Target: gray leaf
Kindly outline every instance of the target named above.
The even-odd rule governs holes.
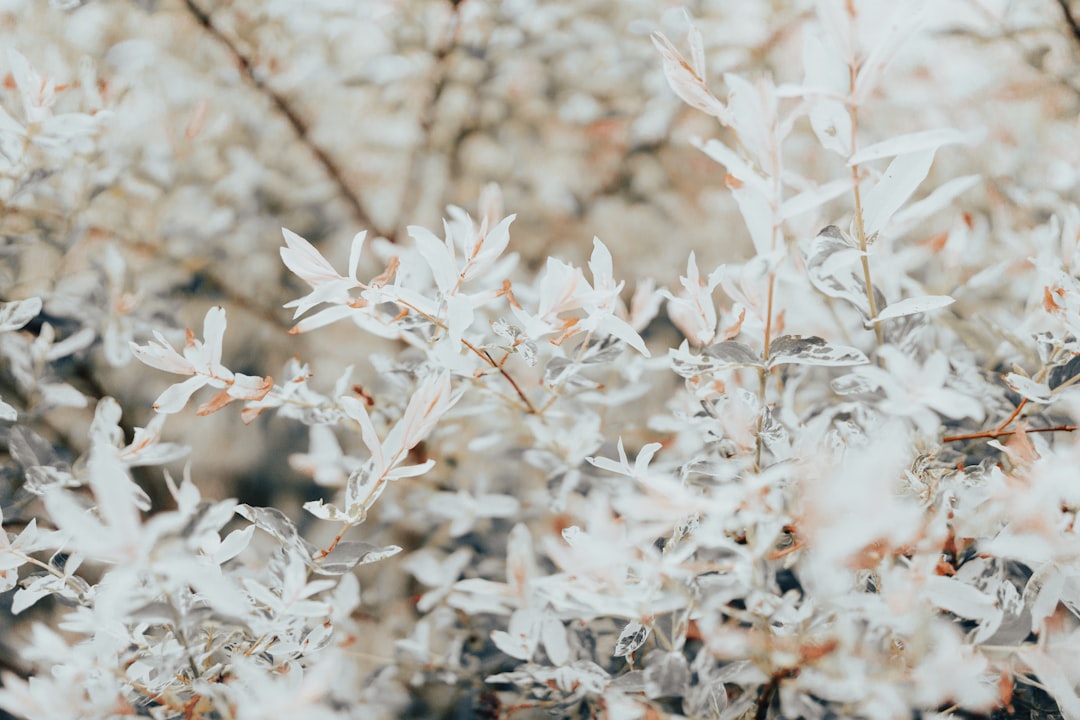
[[[732,366],[738,366],[761,367],[762,363],[759,356],[747,345],[734,341],[727,341],[708,346],[704,351],[706,355],[720,361],[723,365]]]
[[[311,555],[318,550],[302,538],[292,521],[282,512],[274,508],[256,507],[245,504],[235,507],[235,512],[280,541],[284,546],[296,550],[309,566],[314,567]]]
[[[691,677],[687,659],[681,652],[667,652],[659,654],[655,653],[650,654],[648,667],[644,671],[644,691],[646,696],[652,699],[663,697],[681,697],[686,693]]]
[[[865,393],[874,391],[878,386],[868,378],[855,374],[848,374],[831,381],[831,386],[834,392],[839,395],[848,395],[860,393]]]
[[[784,364],[794,364],[828,366],[843,366],[864,364],[868,362],[867,357],[858,349],[845,346],[831,345],[820,337],[782,336],[773,340],[768,364],[769,368]]]
[[[650,628],[637,622],[630,622],[621,633],[617,641],[613,656],[616,657],[626,657],[635,652],[647,639],[650,633]]]
[[[340,542],[333,551],[317,562],[316,572],[323,575],[343,575],[359,565],[366,564],[390,557],[400,552],[401,548],[393,545],[384,547],[365,542]]]

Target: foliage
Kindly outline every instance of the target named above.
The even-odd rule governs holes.
[[[829,0],[775,5],[781,35],[758,46],[781,60],[771,73],[739,67],[688,14],[660,21],[687,33],[684,41],[652,33],[653,64],[678,99],[718,124],[691,141],[727,186],[729,225],[708,229],[718,245],[752,249],[711,269],[683,244],[685,275],[626,282],[616,260],[642,249],[596,236],[584,262],[518,253],[500,184],[479,184],[475,215],[452,204],[439,232],[414,224],[389,232],[290,103],[208,11],[186,1],[176,8],[148,8],[151,18],[177,10],[237,58],[235,69],[280,112],[362,229],[343,245],[285,228],[275,247],[291,276],[293,327],[270,340],[326,355],[306,361],[259,351],[259,303],[229,281],[247,259],[226,248],[203,268],[202,332],[176,333],[167,302],[193,246],[157,253],[94,228],[139,193],[166,218],[178,208],[199,227],[231,224],[228,187],[204,195],[169,176],[180,168],[124,136],[142,112],[132,66],[148,72],[154,53],[145,45],[113,45],[114,80],[82,61],[72,86],[37,68],[64,62],[32,47],[10,48],[0,124],[5,270],[0,316],[4,441],[0,582],[11,651],[0,675],[0,708],[20,718],[324,718],[459,715],[655,718],[1080,716],[1080,553],[1076,378],[1080,376],[1080,155],[1052,139],[1075,134],[1080,91],[1071,84],[1080,33],[1065,2],[1040,11],[956,0],[931,5]],[[282,423],[304,430],[309,450],[287,454],[290,466],[314,481],[307,497],[223,498],[197,476],[231,460],[228,440],[168,439],[165,425],[216,413],[268,434]],[[431,43],[436,99],[447,92],[441,64],[496,12],[473,1],[433,5],[443,22]],[[198,103],[183,135],[208,158],[230,128]],[[123,420],[142,393],[138,364],[155,369],[151,419],[140,429]],[[507,2],[501,11],[534,34],[548,11]],[[81,242],[97,250],[78,271],[58,263],[41,283],[33,269],[76,254]],[[302,16],[270,2],[266,24],[308,28]],[[1044,38],[1045,53],[994,64],[1033,37]],[[379,23],[408,25],[399,8],[376,2]],[[1036,109],[1015,91],[1037,77]],[[56,3],[76,17],[106,4]],[[298,345],[308,333],[330,337],[326,347]],[[760,21],[748,3],[731,20]],[[438,120],[421,118],[419,129],[437,135]],[[250,259],[248,285],[266,267]],[[1002,111],[978,117],[1000,95]]]

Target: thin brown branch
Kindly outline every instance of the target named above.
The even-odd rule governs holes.
[[[1058,4],[1061,8],[1068,26],[1075,40],[1080,44],[1080,22],[1073,13],[1068,0],[1058,0]]]
[[[1011,435],[1016,434],[1019,430],[1012,430],[993,429],[973,433],[943,437],[941,442],[956,442],[977,439],[994,439]],[[1023,431],[1028,434],[1039,433],[1064,432],[1071,432],[1080,429],[1080,426],[1064,425],[1060,425],[1046,428],[1028,428]]]
[[[432,150],[432,135],[437,119],[437,107],[448,85],[449,73],[448,61],[456,45],[457,32],[460,20],[458,2],[452,2],[452,12],[445,37],[435,51],[433,57],[433,69],[427,99],[419,118],[419,140],[413,150],[409,159],[406,181],[393,239],[396,243],[401,226],[413,220],[421,187],[425,162]],[[454,150],[462,138],[455,140]]]
[[[487,351],[478,348],[468,341],[462,338],[461,343],[471,351],[489,364],[492,368],[496,370],[508,381],[524,404],[527,410],[531,414],[539,414],[536,408],[530,401],[522,389],[512,376],[506,371],[502,364],[495,361]]]
[[[375,223],[364,208],[360,198],[346,180],[343,170],[331,156],[311,139],[309,126],[285,97],[271,88],[256,72],[252,62],[222,30],[215,25],[209,12],[203,10],[192,0],[183,0],[184,6],[200,26],[231,54],[235,63],[249,83],[260,93],[270,100],[274,108],[288,121],[299,141],[309,149],[338,189],[340,194],[349,206],[355,222],[377,234],[386,235]]]
[[[496,361],[488,352],[477,347],[463,337],[460,341],[462,345],[475,354],[492,368],[496,370],[508,381],[524,404],[527,411],[531,414],[541,414],[543,410],[537,410],[520,386],[506,370],[501,363]],[[397,303],[423,317],[442,330],[446,330],[447,326],[443,322],[409,303],[399,299]]]

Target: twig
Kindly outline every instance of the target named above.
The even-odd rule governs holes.
[[[444,41],[436,49],[433,56],[433,70],[427,102],[419,118],[420,139],[410,156],[404,191],[397,221],[399,228],[395,228],[393,240],[397,243],[397,236],[400,232],[400,226],[403,222],[408,222],[417,209],[417,202],[409,198],[419,198],[419,189],[422,183],[423,167],[432,146],[432,131],[435,125],[437,107],[447,87],[448,75],[447,61],[456,46],[456,39],[460,20],[458,2],[453,2],[451,16]],[[461,138],[454,142],[456,147]]]
[[[943,437],[941,442],[954,442],[985,438],[992,439],[1016,434],[1019,430],[1012,430],[992,429],[973,433]],[[1024,432],[1030,434],[1035,433],[1068,432],[1076,431],[1080,426],[1063,425],[1045,428],[1025,429]]]
[[[271,88],[257,75],[250,59],[242,53],[234,42],[214,24],[209,12],[203,10],[192,0],[184,0],[184,6],[203,29],[228,50],[243,75],[255,89],[269,99],[278,112],[288,121],[300,142],[308,148],[322,166],[350,208],[354,219],[358,224],[380,235],[387,236],[375,223],[364,208],[358,196],[345,179],[343,170],[331,156],[311,139],[308,125],[285,97]]]
[[[538,411],[528,398],[520,386],[514,379],[505,369],[502,363],[497,363],[487,351],[478,349],[470,342],[462,338],[461,341],[463,345],[482,359],[486,361],[492,368],[496,370],[508,381],[524,404],[529,414],[538,414]]]
[[[852,164],[851,171],[853,184],[855,224],[858,237],[861,263],[869,310],[871,318],[876,318],[878,313],[868,255],[868,239],[866,235],[863,214],[863,210],[859,182],[860,169],[858,164]],[[857,140],[857,110],[853,104],[849,109],[852,127],[851,134],[851,145],[853,153]],[[884,344],[882,325],[878,322],[874,324],[874,330],[877,343],[879,347]],[[856,74],[856,70],[853,65],[849,70],[851,94],[854,94]]]

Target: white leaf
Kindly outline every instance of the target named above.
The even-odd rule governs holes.
[[[1026,399],[1042,404],[1050,402],[1052,395],[1050,387],[1045,383],[1039,383],[1029,378],[1024,377],[1015,373],[1009,373],[1001,378],[1009,387]]]
[[[207,379],[202,376],[196,375],[180,383],[174,384],[161,393],[155,401],[152,407],[158,412],[166,414],[178,413],[186,406],[192,394],[207,384]]]
[[[458,272],[452,251],[446,244],[427,229],[417,226],[408,226],[407,231],[413,239],[419,252],[431,269],[433,277],[440,292],[445,294],[452,289],[456,281]]]
[[[731,191],[751,236],[754,247],[758,255],[764,256],[773,252],[775,239],[773,211],[767,198],[747,185]]]
[[[924,0],[908,0],[908,2],[892,4],[892,16],[884,19],[886,27],[875,39],[870,51],[860,64],[852,99],[857,106],[862,105],[874,90],[884,71],[904,42],[923,22],[925,4]]]
[[[36,296],[24,300],[0,303],[0,332],[12,331],[21,328],[40,313],[42,308],[42,300]]]
[[[704,68],[693,68],[664,35],[658,32],[652,35],[653,44],[660,53],[663,60],[663,70],[668,83],[677,96],[689,105],[718,118],[727,125],[732,121],[731,112],[708,89],[703,74]],[[692,57],[697,54],[691,33]]]
[[[753,169],[749,163],[717,139],[711,139],[703,144],[699,138],[693,138],[690,143],[724,166],[728,173],[747,186],[756,189],[760,195],[767,195],[770,191],[766,181]]]
[[[12,600],[11,613],[17,615],[29,608],[45,597],[51,594],[51,590],[41,583],[36,583],[17,590]]]
[[[928,174],[934,158],[934,150],[928,150],[898,157],[891,163],[878,183],[867,196],[863,206],[863,223],[865,235],[870,236],[882,230],[896,211],[907,201]]]
[[[366,231],[361,231],[355,235],[350,247],[349,264],[349,279],[356,280],[358,268],[366,236]]]
[[[927,579],[925,589],[926,598],[936,606],[963,618],[975,620],[991,618],[998,608],[993,597],[951,577],[935,575]]]
[[[42,398],[42,403],[47,406],[80,408],[86,406],[88,402],[86,397],[72,386],[65,383],[41,383],[38,388]]]
[[[1062,595],[1067,577],[1054,563],[1046,563],[1035,570],[1028,582],[1024,592],[1024,601],[1031,613],[1031,624],[1032,632],[1039,633],[1044,621],[1051,616],[1056,609]]]
[[[845,157],[850,154],[851,146],[852,129],[850,113],[844,103],[834,100],[821,100],[812,107],[809,116],[813,130],[824,148]]]
[[[570,652],[565,626],[557,618],[548,616],[544,618],[540,625],[540,633],[542,642],[549,659],[555,665],[563,665],[569,660]]]
[[[448,335],[455,344],[460,343],[464,334],[472,324],[474,320],[473,300],[465,294],[455,294],[447,298],[447,317]]]
[[[940,128],[911,133],[894,137],[884,141],[873,144],[854,153],[848,161],[849,166],[883,158],[905,155],[918,152],[931,151],[945,145],[971,142],[973,135],[953,128]]]
[[[842,178],[816,187],[798,194],[783,203],[780,210],[780,217],[785,220],[816,208],[850,190],[852,186],[852,180],[848,178]]]
[[[983,178],[979,175],[968,175],[951,179],[940,186],[924,198],[899,211],[893,216],[892,223],[893,231],[899,233],[942,210],[951,207],[955,199],[962,194],[980,183]]]
[[[219,546],[213,553],[213,561],[219,565],[224,563],[233,558],[245,549],[248,545],[254,533],[255,525],[249,525],[248,527],[231,532],[224,538]]]
[[[320,519],[331,521],[336,521],[349,522],[350,518],[333,504],[325,503],[321,500],[304,502],[303,509]]]
[[[1061,663],[1061,657],[1051,657],[1043,644],[1028,645],[1019,651],[1019,656],[1031,669],[1048,692],[1058,704],[1058,708],[1064,720],[1080,720],[1080,698],[1077,694],[1076,689],[1067,672],[1068,668]]]
[[[347,415],[360,425],[362,439],[370,453],[377,472],[381,472],[385,467],[385,462],[382,447],[367,410],[364,402],[351,396],[347,396],[340,399],[341,406]]]
[[[956,301],[951,296],[922,296],[920,297],[908,298],[889,305],[867,324],[873,325],[889,319],[893,319],[909,315],[926,312],[947,306]]]

